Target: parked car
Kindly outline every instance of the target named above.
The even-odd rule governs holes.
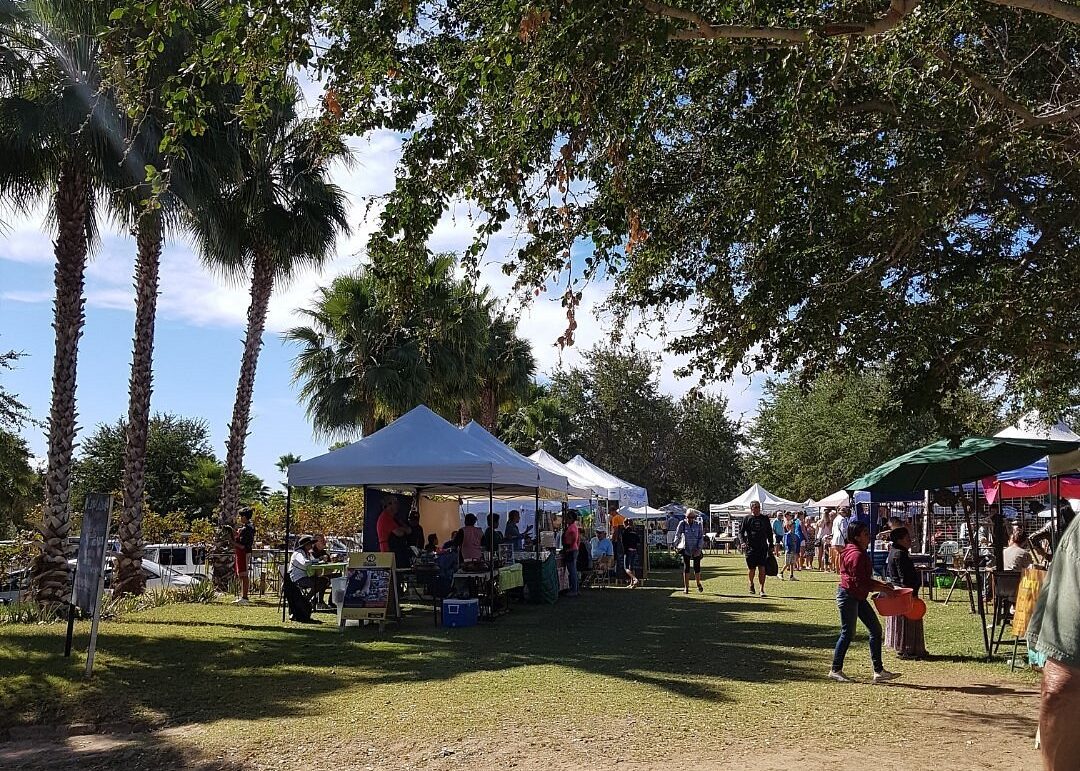
[[[9,572],[0,579],[0,605],[10,604],[18,601],[24,594],[28,588],[29,576],[29,572],[26,568]]]
[[[168,567],[178,573],[197,576],[202,580],[206,580],[208,573],[208,548],[201,545],[165,543],[148,545],[144,547],[144,565],[146,560]]]
[[[191,586],[206,580],[204,576],[185,575],[176,571],[169,567],[160,565],[154,561],[142,559],[142,570],[145,580],[145,589],[152,590],[186,587]],[[106,556],[104,585],[106,590],[112,590],[114,580],[116,555],[110,552]],[[72,559],[68,561],[70,567],[73,571],[77,569],[77,560]]]

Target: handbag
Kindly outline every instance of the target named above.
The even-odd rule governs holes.
[[[686,548],[686,536],[684,532],[679,534],[674,545],[675,551],[681,554],[685,552]]]
[[[770,553],[767,557],[764,567],[765,567],[765,572],[767,576],[774,577],[778,576],[779,572],[779,567],[775,555]]]

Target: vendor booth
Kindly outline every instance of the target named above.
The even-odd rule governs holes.
[[[619,505],[640,506],[648,506],[648,494],[645,488],[623,480],[595,465],[579,454],[565,464],[571,470],[610,501],[618,501]]]
[[[422,496],[438,496],[487,501],[487,513],[493,513],[496,498],[513,499],[531,497],[535,505],[540,499],[565,500],[569,486],[566,478],[540,468],[484,432],[460,430],[424,406],[419,406],[379,431],[354,443],[314,458],[291,465],[288,470],[286,542],[291,525],[291,488],[299,486],[361,487],[386,494],[409,495],[414,502]],[[475,574],[485,577],[487,610],[493,612],[498,591],[498,577],[502,567],[499,555],[490,547],[484,566],[471,566]],[[371,544],[378,544],[378,516],[365,516],[364,553],[376,553]],[[402,525],[409,509],[399,506]],[[339,607],[339,621],[347,620]],[[374,514],[380,507],[376,504],[370,511]],[[397,565],[393,570],[400,572],[403,566]]]

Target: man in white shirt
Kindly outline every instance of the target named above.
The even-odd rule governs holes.
[[[840,573],[840,553],[846,544],[846,540],[849,526],[851,513],[849,507],[845,506],[839,509],[833,523],[831,547],[831,556],[830,565],[833,572]]]
[[[317,578],[308,575],[307,570],[309,566],[319,561],[312,556],[311,552],[314,545],[314,539],[308,535],[304,535],[299,540],[290,561],[289,578],[296,586],[306,589],[316,588],[319,582]]]

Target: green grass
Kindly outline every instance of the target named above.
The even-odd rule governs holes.
[[[839,686],[824,680],[837,630],[833,577],[808,572],[798,584],[770,580],[770,598],[747,597],[741,558],[708,557],[705,562],[706,595],[676,593],[677,572],[656,572],[645,589],[596,591],[549,606],[515,606],[511,614],[475,628],[448,630],[433,625],[430,609],[409,611],[401,627],[338,629],[328,614],[320,627],[281,623],[279,610],[268,604],[244,608],[225,603],[163,606],[102,624],[94,679],[82,678],[88,624],[76,625],[76,656],[62,658],[64,625],[0,627],[0,732],[15,724],[120,721],[149,725],[200,724],[199,748],[228,747],[256,755],[265,752],[267,735],[284,746],[337,737],[381,737],[410,742],[452,742],[492,729],[549,735],[601,736],[618,727],[634,751],[664,753],[665,738],[689,721],[721,732],[728,742],[753,737],[764,713],[809,726],[823,726],[839,715],[854,719],[907,711],[931,713],[949,697],[931,689]],[[1030,688],[1031,674],[1010,674],[1004,663],[981,663],[978,622],[958,593],[948,608],[932,603],[927,617],[928,649],[945,658],[929,663],[885,661],[905,674],[905,681],[978,683],[1007,681]],[[865,679],[871,674],[864,636],[850,651],[847,672]]]

